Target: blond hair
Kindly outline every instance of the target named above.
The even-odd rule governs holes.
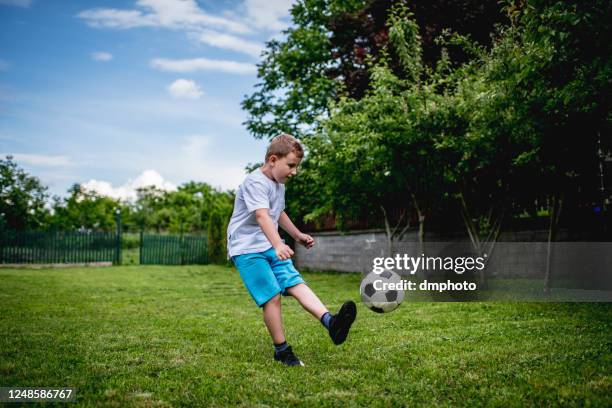
[[[265,162],[267,162],[270,156],[274,155],[280,158],[287,156],[290,153],[294,153],[298,159],[302,159],[304,155],[303,149],[300,143],[296,138],[289,134],[280,134],[272,139],[267,149],[265,158]]]

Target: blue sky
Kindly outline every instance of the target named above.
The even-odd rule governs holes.
[[[238,1],[182,0],[86,1],[0,0],[0,156],[13,155],[17,164],[49,186],[49,194],[64,196],[71,185],[77,182],[110,196],[129,198],[136,187],[152,184],[169,189],[192,180],[205,182],[224,189],[235,189],[243,178],[245,165],[262,160],[266,143],[250,136],[242,124],[246,117],[239,105],[244,96],[252,92],[257,81],[255,67],[265,41],[279,36],[289,22],[290,0],[242,0]]]

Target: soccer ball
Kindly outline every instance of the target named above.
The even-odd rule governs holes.
[[[385,270],[379,274],[371,272],[362,280],[360,287],[361,298],[363,303],[371,310],[378,313],[387,313],[396,309],[404,299],[405,294],[403,290],[388,289],[387,284],[392,283],[398,285],[403,281],[398,274],[390,270]]]

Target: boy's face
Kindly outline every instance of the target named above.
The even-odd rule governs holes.
[[[301,160],[292,152],[286,156],[279,158],[275,155],[270,156],[268,163],[269,163],[274,179],[279,183],[283,184],[290,178],[294,176],[297,172],[297,168]]]

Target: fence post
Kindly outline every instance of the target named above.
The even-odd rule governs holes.
[[[4,252],[5,252],[4,248],[8,246],[4,243],[5,237],[5,231],[3,227],[3,221],[4,213],[0,213],[0,264],[5,262],[4,261]]]
[[[121,232],[122,234],[121,227],[121,212],[119,208],[116,211],[116,255],[115,253],[116,259],[116,264],[120,266],[122,262],[121,257]]]
[[[184,265],[184,239],[182,230],[182,226],[181,228],[181,232],[179,238],[179,247],[180,261],[180,265]]]
[[[145,229],[141,228],[140,233],[139,252],[139,264],[142,265],[143,263],[143,248],[144,230]]]

